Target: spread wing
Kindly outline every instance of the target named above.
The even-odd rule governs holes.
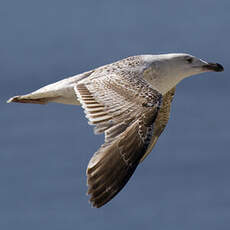
[[[105,133],[105,142],[93,156],[88,164],[87,173],[88,194],[90,195],[90,201],[94,207],[100,207],[112,199],[124,186],[129,180],[147,149],[151,140],[153,134],[154,124],[161,102],[161,94],[155,90],[143,79],[133,73],[127,73],[121,75],[115,74],[104,76],[91,78],[87,81],[81,82],[75,87],[76,94],[82,105],[85,110],[86,116],[89,120],[89,124],[95,125],[95,133]]]
[[[176,86],[169,91],[162,97],[162,101],[161,106],[157,115],[154,125],[154,132],[151,141],[147,150],[144,156],[142,157],[141,162],[143,161],[152,150],[156,143],[159,137],[165,128],[168,122],[170,116],[171,104],[175,94]]]

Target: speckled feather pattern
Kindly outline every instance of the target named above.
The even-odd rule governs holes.
[[[201,73],[211,71],[220,72],[224,70],[223,66],[217,63],[209,63],[203,60],[188,54],[180,53],[173,53],[169,54],[147,55],[133,56],[56,82],[45,86],[33,92],[23,95],[14,96],[7,101],[8,103],[12,102],[42,104],[52,102],[75,105],[82,105],[89,121],[89,125],[94,125],[94,130],[95,134],[105,133],[105,142],[93,156],[89,162],[87,170],[87,176],[88,192],[91,204],[96,207],[101,207],[112,199],[125,185],[133,174],[139,163],[142,162],[151,151],[167,124],[170,113],[171,105],[175,92],[176,85],[185,78]]]
[[[105,143],[101,147],[94,155],[90,161],[87,170],[87,176],[88,192],[92,205],[99,208],[113,198],[124,186],[132,175],[147,150],[152,138],[154,131],[154,122],[161,105],[162,95],[156,90],[146,81],[140,77],[141,73],[140,68],[136,67],[140,63],[139,59],[134,58],[130,59],[100,68],[93,73],[90,77],[80,82],[75,88],[76,94],[82,105],[89,120],[89,124],[95,125],[95,133],[105,132]]]

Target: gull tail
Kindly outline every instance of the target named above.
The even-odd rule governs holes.
[[[8,101],[7,99],[7,103],[15,102],[18,103],[26,103],[41,104],[46,104],[52,100],[53,99],[55,98],[46,98],[48,97],[40,98],[34,98],[34,99],[29,97],[30,94],[26,95],[18,96],[11,97]]]
[[[46,104],[50,102],[54,102],[68,104],[69,101],[71,105],[72,104],[76,102],[74,101],[77,101],[76,97],[74,98],[75,97],[71,93],[71,87],[53,87],[53,84],[46,86],[37,90],[33,92],[28,94],[15,96],[10,98],[7,102],[8,103],[14,102],[19,103],[23,103],[42,104]]]
[[[74,86],[81,80],[89,76],[93,71],[89,71],[84,73],[73,76],[48,85],[41,88],[31,93],[24,95],[15,96],[9,99],[7,102],[8,103],[14,102],[19,103],[23,103],[42,104],[46,104],[50,102],[75,105],[80,105],[80,103],[78,100],[74,90]]]

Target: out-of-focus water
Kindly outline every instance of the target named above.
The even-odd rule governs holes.
[[[230,147],[229,124],[230,110],[229,106],[230,92],[229,51],[230,29],[230,2],[226,0],[220,1],[146,1],[72,1],[47,0],[33,1],[2,1],[0,11],[0,88],[1,102],[0,125],[1,129],[0,148],[0,230],[83,229],[123,229],[192,230],[196,229],[223,230],[230,228]],[[225,73],[211,73],[193,77],[184,81],[178,86],[169,124],[151,155],[139,167],[125,188],[108,204],[100,209],[92,209],[87,201],[85,170],[89,159],[103,141],[103,136],[94,136],[80,107],[51,104],[46,106],[15,104],[5,104],[6,99],[14,95],[27,93],[55,81],[131,55],[142,54],[167,53],[170,52],[187,52],[209,61],[219,62],[225,66]]]

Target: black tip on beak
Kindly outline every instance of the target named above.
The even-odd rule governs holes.
[[[209,63],[203,66],[203,68],[207,70],[218,72],[220,72],[224,71],[224,68],[221,64],[217,63]]]

